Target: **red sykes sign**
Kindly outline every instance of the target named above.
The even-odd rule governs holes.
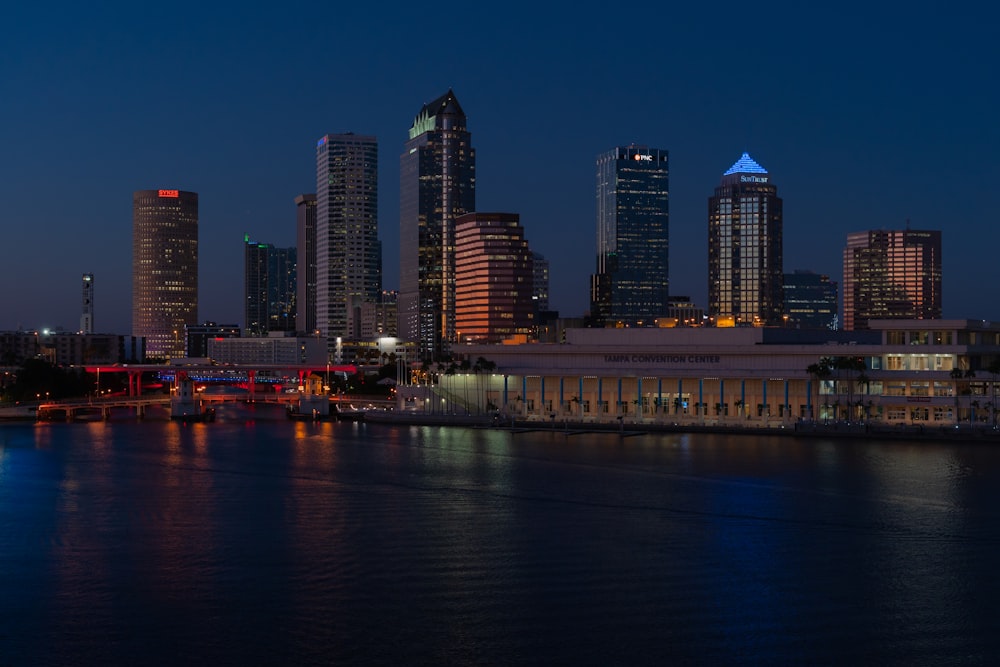
[[[160,189],[158,192],[158,196],[162,198],[179,198],[179,191],[175,189],[171,190]]]

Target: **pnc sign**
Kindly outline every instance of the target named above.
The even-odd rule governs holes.
[[[158,192],[158,196],[162,198],[179,198],[179,191],[175,189],[169,190],[164,189],[160,189]]]
[[[648,154],[635,154],[632,158],[636,161],[653,161],[653,156]]]

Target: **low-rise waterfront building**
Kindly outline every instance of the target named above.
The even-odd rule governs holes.
[[[439,378],[438,399],[472,412],[494,408],[513,416],[542,421],[703,423],[757,426],[787,426],[801,420],[873,422],[896,424],[993,424],[998,411],[997,383],[1000,379],[1000,323],[966,320],[873,320],[869,331],[846,332],[773,328],[666,328],[566,329],[564,344],[464,345],[460,352],[471,360],[482,358],[496,365],[493,372],[444,375]]]

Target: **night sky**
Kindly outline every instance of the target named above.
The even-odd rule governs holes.
[[[795,3],[729,3],[433,3],[78,3],[16,4],[0,22],[0,218],[4,235],[0,329],[79,326],[80,274],[95,272],[97,330],[130,332],[132,191],[175,187],[200,194],[200,320],[242,324],[242,234],[281,246],[295,245],[295,195],[315,191],[315,141],[325,133],[350,131],[377,136],[380,146],[379,214],[386,289],[398,289],[399,159],[414,114],[452,87],[466,112],[477,157],[477,209],[520,213],[531,247],[551,259],[551,306],[566,316],[580,316],[588,306],[589,275],[595,268],[595,157],[615,145],[634,142],[670,150],[671,291],[705,305],[707,290],[707,197],[744,150],[769,171],[784,201],[785,270],[810,269],[840,279],[845,234],[870,229],[941,229],[944,235],[944,317],[1000,320],[996,201],[1000,172],[997,10],[983,3]]]

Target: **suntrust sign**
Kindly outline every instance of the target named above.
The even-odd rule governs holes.
[[[740,175],[740,182],[747,183],[768,183],[768,177],[766,176],[744,175]]]
[[[653,354],[605,354],[604,359],[605,363],[626,364],[634,363],[639,364],[647,364],[651,363],[658,364],[715,364],[720,363],[721,357],[717,355],[675,355]]]

